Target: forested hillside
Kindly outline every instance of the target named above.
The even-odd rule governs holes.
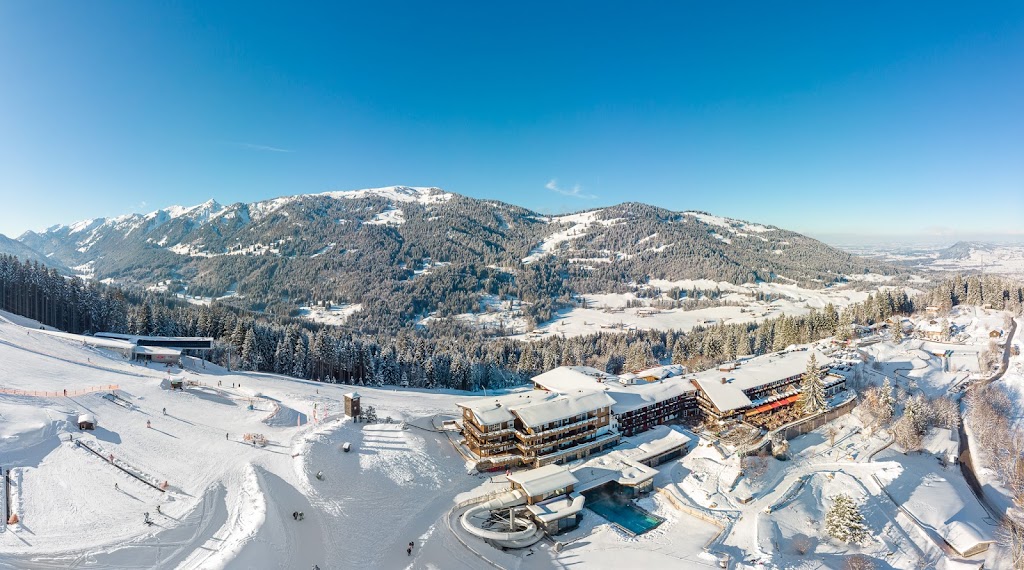
[[[914,309],[906,294],[885,292],[839,312],[830,306],[801,317],[782,317],[755,324],[719,324],[687,331],[643,331],[626,334],[603,333],[564,339],[553,337],[542,341],[526,342],[482,337],[479,331],[450,324],[438,329],[404,329],[395,334],[376,334],[319,325],[302,320],[256,313],[220,303],[207,306],[189,304],[164,293],[140,293],[64,276],[35,262],[21,262],[12,256],[0,256],[0,308],[70,332],[108,331],[141,334],[214,336],[217,348],[205,355],[214,362],[252,370],[268,371],[329,382],[360,384],[401,384],[430,388],[439,387],[473,390],[521,384],[537,373],[562,365],[590,365],[613,372],[642,369],[667,359],[698,370],[745,355],[761,354],[833,335],[852,321],[869,322]]]
[[[693,212],[674,212],[636,202],[564,216],[547,217],[520,207],[494,201],[473,199],[433,188],[390,188],[293,196],[249,204],[221,205],[212,200],[194,207],[174,207],[154,212],[55,226],[41,233],[28,232],[18,238],[23,244],[92,278],[208,298],[231,295],[231,304],[280,316],[295,315],[298,307],[333,303],[361,305],[348,324],[368,332],[400,330],[430,313],[440,317],[477,311],[485,298],[520,301],[521,310],[534,322],[544,322],[579,293],[621,292],[651,279],[709,279],[734,283],[781,280],[816,288],[867,272],[894,274],[895,268],[849,255],[795,232]]]

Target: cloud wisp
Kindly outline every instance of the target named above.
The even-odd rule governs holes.
[[[558,186],[556,179],[551,179],[544,187],[549,190],[565,196],[573,197],[583,199],[594,199],[598,197],[596,195],[583,193],[581,186],[577,184],[569,188],[562,188]]]
[[[271,146],[251,143],[237,142],[229,143],[230,145],[245,149],[265,152],[286,153],[291,153],[295,152],[294,150]]]

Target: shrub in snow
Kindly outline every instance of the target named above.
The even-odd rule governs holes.
[[[855,554],[847,558],[845,570],[875,570],[875,562],[870,558],[861,554]]]
[[[772,435],[771,444],[772,452],[776,459],[781,460],[787,459],[787,457],[789,446],[788,441],[779,433],[777,432]]]
[[[932,423],[939,427],[954,430],[958,429],[960,424],[960,413],[958,403],[947,397],[941,397],[931,402],[931,409]]]
[[[825,518],[825,530],[831,536],[841,541],[853,544],[862,543],[867,537],[867,529],[864,523],[864,518],[855,502],[848,495],[840,494],[833,498],[833,503]]]
[[[921,433],[916,425],[912,416],[905,415],[894,423],[891,430],[897,444],[904,449],[905,452],[911,452],[919,449],[921,445],[922,441]]]
[[[768,462],[766,457],[759,454],[745,457],[741,461],[741,467],[744,475],[754,481],[764,475],[768,468]]]
[[[796,553],[802,556],[807,554],[810,550],[812,546],[812,541],[807,535],[797,535],[792,539],[791,543]]]

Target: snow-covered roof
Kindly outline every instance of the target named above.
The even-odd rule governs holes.
[[[84,413],[79,415],[78,420],[78,424],[85,423],[89,423],[94,424],[96,423],[95,416],[90,413]]]
[[[350,399],[356,399],[360,398],[360,395],[356,392],[352,392],[350,393],[344,394],[344,397],[346,397]]]
[[[585,504],[585,497],[574,492],[570,497],[559,496],[537,504],[526,506],[527,510],[536,518],[545,524],[555,520],[559,520],[580,512]]]
[[[133,354],[143,354],[153,356],[157,355],[170,356],[180,356],[182,350],[169,348],[149,346],[135,345],[132,349]]]
[[[578,483],[578,479],[564,466],[552,464],[538,468],[510,474],[507,478],[512,482],[518,484],[531,497],[543,495]]]
[[[547,423],[576,416],[605,407],[612,407],[616,402],[603,392],[599,391],[581,391],[565,394],[553,398],[520,406],[515,406],[512,411],[528,426],[540,426]]]
[[[478,423],[482,425],[493,425],[515,420],[510,408],[556,397],[556,394],[539,391],[524,391],[501,396],[480,398],[472,401],[457,403],[459,407],[469,409],[474,415]]]
[[[819,364],[824,365],[831,360],[817,349],[811,348],[807,350],[790,351],[783,354],[774,353],[745,360],[735,370],[724,372],[714,369],[698,373],[693,378],[703,391],[719,410],[723,412],[748,407],[752,402],[743,391],[801,374],[805,371],[811,354],[815,354]],[[721,382],[724,377],[726,382]]]
[[[687,445],[692,441],[692,438],[688,435],[671,426],[663,437],[637,445],[640,452],[634,455],[630,455],[631,459],[641,462]]]
[[[632,375],[614,376],[589,367],[575,366],[571,367],[559,367],[534,377],[533,382],[538,386],[550,391],[567,394],[583,390],[601,390],[614,400],[611,412],[618,414],[645,407],[678,396],[696,391],[694,387],[688,380],[678,376],[670,377],[651,382],[641,380],[634,384],[625,384],[619,380],[636,378]],[[671,366],[650,369],[660,374],[675,371]],[[677,368],[682,372],[682,367]]]
[[[983,529],[973,521],[965,520],[952,520],[947,523],[943,537],[955,550],[962,554],[972,551],[982,544],[990,544],[995,542],[990,532]]]
[[[179,342],[202,341],[208,341],[212,343],[214,339],[211,337],[183,337],[161,336],[133,335],[120,333],[104,332],[97,332],[94,336],[102,338],[110,338],[126,340],[133,343],[137,343],[141,341],[156,341]]]

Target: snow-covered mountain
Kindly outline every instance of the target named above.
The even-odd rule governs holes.
[[[18,241],[0,234],[0,255],[12,255],[24,261],[31,261],[38,262],[58,270],[63,273],[69,273],[72,271],[55,259],[46,256]]]
[[[502,202],[475,199],[434,188],[394,187],[306,194],[224,206],[213,200],[191,207],[174,206],[148,213],[81,221],[19,236],[20,243],[72,267],[86,267],[91,277],[147,286],[159,285],[215,298],[233,290],[255,308],[330,300],[361,304],[369,297],[405,302],[407,316],[449,304],[451,310],[468,311],[475,307],[477,293],[506,294],[515,288],[544,298],[615,289],[625,283],[659,279],[708,278],[738,283],[783,279],[822,285],[862,272],[893,273],[893,268],[858,258],[801,235],[784,229],[697,212],[676,212],[635,202],[554,217]]]

